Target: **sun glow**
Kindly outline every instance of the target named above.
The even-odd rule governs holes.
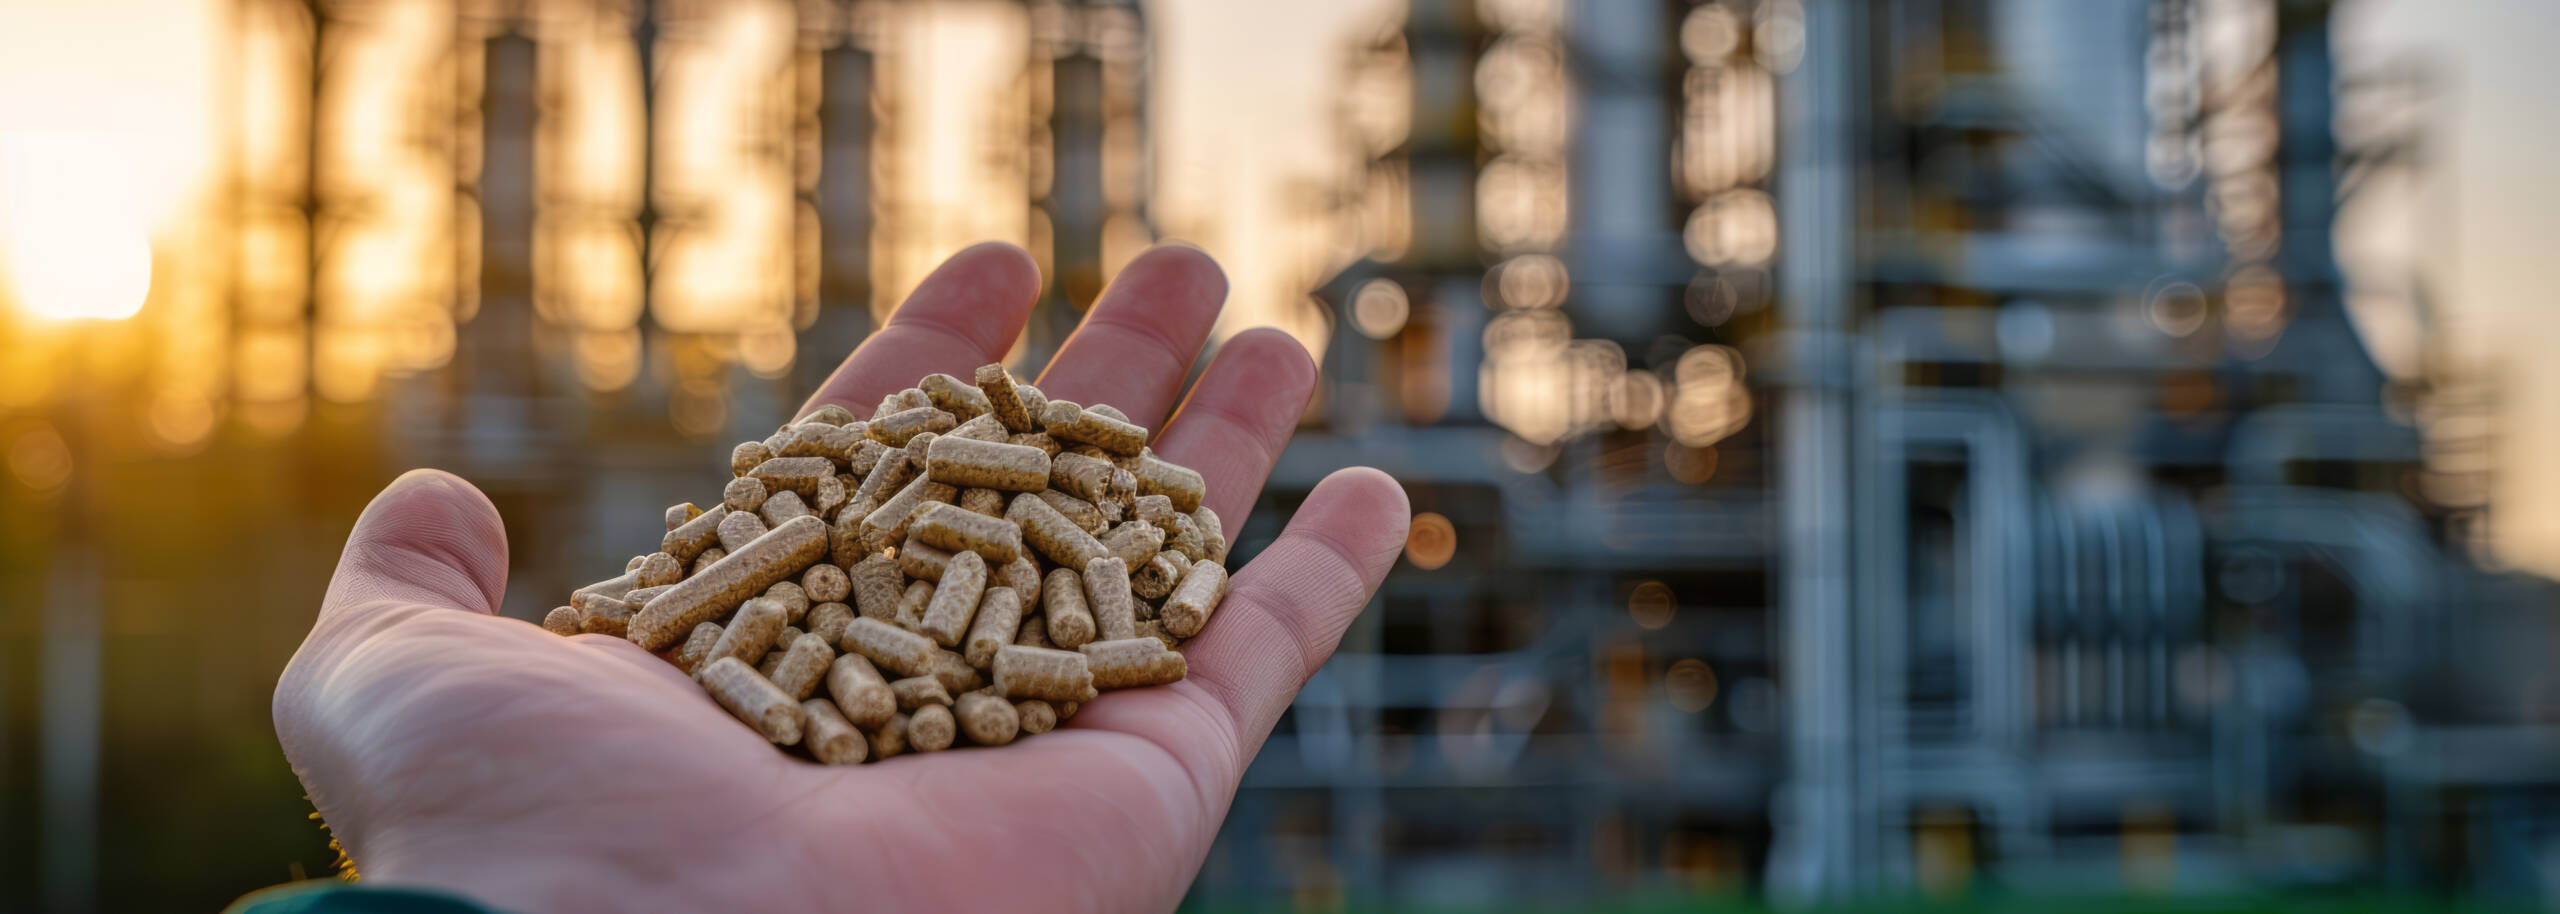
[[[20,132],[0,134],[0,291],[32,316],[57,320],[90,319],[121,320],[140,311],[150,288],[152,259],[148,220],[129,189],[113,140],[80,134]]]

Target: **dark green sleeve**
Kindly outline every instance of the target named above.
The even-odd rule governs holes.
[[[330,879],[318,879],[268,888],[243,897],[224,910],[224,914],[498,914],[502,912],[448,893],[408,888],[366,886]]]

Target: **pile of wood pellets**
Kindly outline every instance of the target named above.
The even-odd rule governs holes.
[[[668,508],[659,551],[632,559],[623,575],[583,587],[543,621],[551,632],[623,636],[689,672],[715,700],[771,742],[830,765],[969,744],[992,746],[1049,731],[1103,690],[1173,683],[1188,672],[1178,644],[1202,630],[1227,589],[1226,540],[1199,473],[1157,457],[1147,445],[1149,432],[1112,407],[1052,400],[995,363],[977,369],[972,383],[939,373],[884,399],[868,421],[830,404],[758,441],[737,444],[719,504],[705,511],[688,502]]]

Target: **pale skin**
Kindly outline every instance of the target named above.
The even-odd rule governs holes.
[[[1191,675],[1173,686],[1108,693],[1056,731],[1004,747],[908,755],[857,767],[825,767],[788,757],[727,715],[674,667],[619,637],[560,637],[496,613],[507,582],[507,549],[500,517],[478,490],[451,474],[415,470],[392,483],[357,520],[312,631],[280,678],[273,715],[285,752],[320,813],[368,882],[445,888],[501,908],[524,911],[1171,910],[1201,865],[1247,765],[1306,678],[1326,659],[1403,547],[1409,511],[1402,489],[1376,469],[1336,471],[1307,498],[1278,539],[1234,575],[1230,593],[1204,632],[1186,645]],[[1164,246],[1128,264],[1037,383],[1053,398],[1114,405],[1161,434],[1154,445],[1167,459],[1199,469],[1232,539],[1312,393],[1316,368],[1290,336],[1262,329],[1227,339],[1186,399],[1180,385],[1218,313],[1227,285],[1215,263],[1195,249]],[[880,397],[935,371],[967,378],[975,366],[1000,359],[1022,327],[1041,284],[1031,259],[1008,245],[980,245],[951,257],[841,366],[808,406],[837,402],[866,417]],[[705,463],[705,496],[714,495],[726,467]],[[645,552],[657,531],[636,530],[629,548]]]

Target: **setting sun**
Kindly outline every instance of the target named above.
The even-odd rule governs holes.
[[[108,158],[78,154],[77,143],[47,142],[23,135],[0,139],[0,287],[6,299],[33,316],[55,319],[124,319],[142,308],[151,281],[151,245],[145,220],[130,206],[115,205],[116,176]]]

